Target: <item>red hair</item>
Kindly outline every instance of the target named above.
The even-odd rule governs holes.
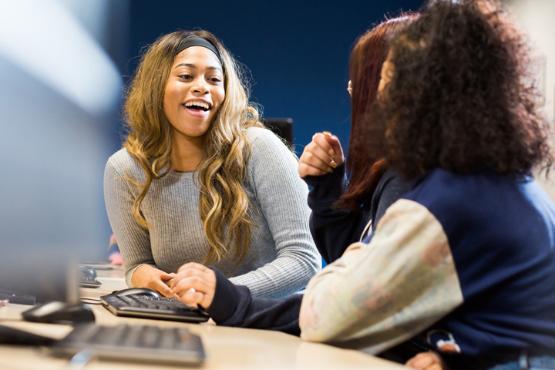
[[[375,104],[382,66],[387,56],[391,40],[418,16],[414,14],[406,14],[399,17],[390,19],[378,25],[359,37],[351,53],[349,69],[350,80],[352,81],[352,120],[347,165],[349,180],[346,191],[337,201],[336,206],[343,208],[355,209],[359,207],[361,202],[372,194],[380,178],[386,170],[384,141],[385,123],[376,119]]]

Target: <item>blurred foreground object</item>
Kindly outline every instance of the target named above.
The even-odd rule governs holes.
[[[0,196],[0,287],[17,292],[36,295],[40,300],[61,299],[76,300],[78,278],[68,279],[69,267],[78,259],[96,259],[105,252],[104,239],[106,225],[102,197],[102,176],[104,163],[109,151],[109,124],[116,117],[121,91],[121,83],[117,70],[103,51],[68,11],[55,0],[24,0],[15,2],[0,2],[0,123],[2,131],[0,138],[0,157],[4,159]]]

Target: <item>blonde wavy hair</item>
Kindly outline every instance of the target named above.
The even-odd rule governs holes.
[[[138,191],[132,210],[133,217],[143,228],[148,228],[148,223],[141,211],[141,205],[154,179],[158,179],[169,173],[173,128],[164,114],[163,105],[165,87],[176,55],[180,52],[179,45],[184,39],[194,36],[204,38],[213,44],[219,52],[224,74],[225,98],[206,135],[204,157],[197,170],[200,190],[199,208],[205,234],[210,248],[203,263],[215,263],[230,255],[238,262],[246,256],[250,246],[251,231],[253,226],[250,203],[244,186],[251,149],[246,133],[246,127],[261,126],[257,109],[249,104],[248,89],[244,81],[241,69],[220,41],[211,32],[201,31],[178,31],[162,36],[150,46],[144,54],[129,88],[125,104],[125,118],[129,131],[123,145],[140,164],[145,174],[144,182],[127,178]]]

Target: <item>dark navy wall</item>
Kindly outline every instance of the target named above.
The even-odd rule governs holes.
[[[337,134],[346,147],[350,123],[350,102],[346,92],[348,57],[356,37],[388,15],[395,16],[402,10],[416,10],[421,6],[422,0],[399,0],[365,1],[361,0],[325,1],[254,1],[193,1],[173,0],[158,1],[146,0],[131,0],[130,5],[130,34],[129,62],[122,68],[125,75],[130,76],[136,67],[140,49],[161,35],[179,29],[206,29],[216,34],[236,58],[250,69],[252,86],[251,100],[263,106],[264,117],[292,117],[294,121],[294,133],[297,153],[301,152],[304,145],[309,142],[313,133],[319,130],[328,130]]]

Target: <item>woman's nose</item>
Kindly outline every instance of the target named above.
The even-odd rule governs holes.
[[[208,92],[208,88],[205,81],[201,79],[197,79],[195,82],[195,83],[192,88],[194,93],[203,94],[209,93]]]

